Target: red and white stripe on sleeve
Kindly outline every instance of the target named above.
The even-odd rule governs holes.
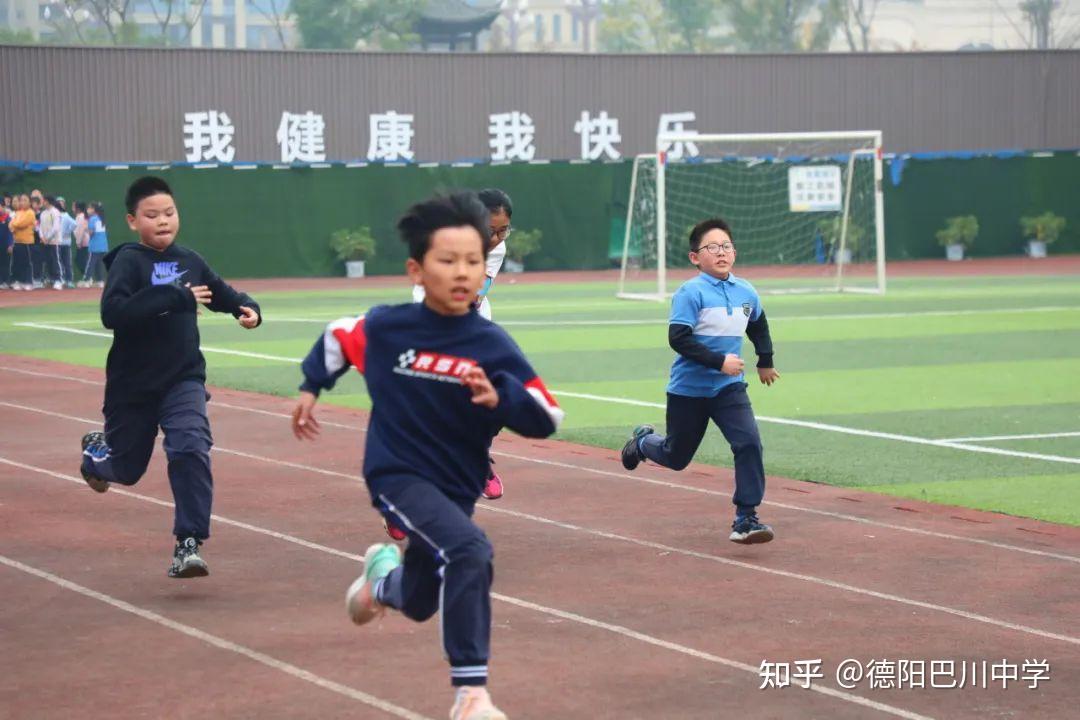
[[[539,377],[536,377],[525,383],[525,388],[533,398],[546,412],[557,430],[563,419],[565,414]]]
[[[343,318],[333,322],[328,325],[324,334],[324,362],[328,374],[332,375],[338,372],[348,364],[354,366],[359,372],[363,373],[365,368],[365,354],[366,340],[364,316],[350,318]]]

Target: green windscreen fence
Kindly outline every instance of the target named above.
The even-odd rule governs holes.
[[[514,200],[513,224],[517,229],[542,231],[541,247],[524,261],[529,270],[605,268],[609,265],[608,250],[612,216],[623,215],[629,184],[629,165],[552,163],[432,167],[371,165],[362,167],[284,168],[259,167],[254,169],[170,167],[162,170],[85,168],[31,172],[7,168],[0,170],[0,188],[5,192],[28,192],[36,187],[69,200],[96,200],[104,202],[110,246],[136,239],[124,220],[123,196],[129,182],[144,174],[161,175],[173,188],[182,221],[178,242],[201,252],[222,275],[236,277],[320,276],[343,274],[343,268],[328,248],[331,233],[340,228],[369,227],[377,242],[375,257],[367,262],[368,274],[401,274],[407,253],[394,225],[407,206],[442,190],[495,187],[505,190]]]
[[[900,168],[895,160],[886,168],[885,189],[886,244],[888,259],[942,258],[944,253],[935,236],[950,216],[976,215],[980,233],[967,254],[974,257],[1016,255],[1022,253],[1025,242],[1021,233],[1020,218],[1052,212],[1066,219],[1064,233],[1050,248],[1051,254],[1080,252],[1080,155],[1073,150],[1051,153],[1018,154],[1011,157],[980,156],[967,158],[947,158],[907,159]]]
[[[407,254],[394,229],[395,221],[409,205],[438,191],[459,188],[500,187],[514,198],[514,227],[542,232],[541,246],[524,261],[528,270],[595,269],[617,266],[621,253],[632,162],[568,163],[457,166],[259,167],[253,169],[172,167],[152,171],[145,168],[80,168],[31,171],[12,166],[0,167],[0,190],[8,194],[38,188],[69,200],[96,200],[105,203],[111,246],[135,239],[124,221],[123,194],[130,181],[148,172],[164,177],[174,189],[181,215],[180,242],[200,252],[226,277],[324,276],[342,274],[343,268],[329,250],[329,234],[338,229],[368,226],[377,240],[376,256],[366,264],[368,274],[399,274]],[[884,179],[887,258],[892,259],[942,258],[943,252],[934,236],[950,216],[974,214],[981,230],[969,256],[1019,255],[1024,247],[1019,218],[1051,211],[1067,219],[1064,234],[1050,249],[1051,254],[1080,251],[1080,155],[1073,151],[999,156],[894,159],[886,164]]]

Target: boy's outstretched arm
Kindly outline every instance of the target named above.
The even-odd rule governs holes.
[[[347,372],[351,365],[363,374],[366,339],[364,324],[364,316],[353,318],[344,318],[330,323],[314,344],[301,365],[303,380],[299,388],[300,395],[292,414],[292,430],[298,439],[314,439],[319,431],[319,425],[313,414],[313,410],[321,391],[331,389],[339,378]]]
[[[774,366],[774,351],[766,315],[762,310],[757,318],[750,321],[747,326],[746,334],[755,347],[755,351],[758,356],[757,369],[760,381],[768,387],[780,377]]]
[[[262,323],[261,309],[258,303],[247,294],[236,290],[207,266],[205,276],[205,283],[212,293],[212,298],[208,306],[211,311],[231,314],[238,319],[243,327],[250,329],[257,327]]]
[[[481,366],[475,366],[465,373],[463,383],[473,395],[473,402],[489,408],[493,413],[495,422],[525,437],[543,438],[555,433],[565,414],[550,394],[539,377],[532,373],[532,378],[523,382],[513,371],[495,370],[489,378]]]

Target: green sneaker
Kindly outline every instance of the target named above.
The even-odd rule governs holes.
[[[352,583],[347,592],[346,599],[347,613],[354,624],[362,625],[384,614],[386,607],[377,601],[374,594],[374,586],[377,581],[387,575],[402,562],[400,549],[394,544],[373,544],[367,550],[364,557],[363,573]]]

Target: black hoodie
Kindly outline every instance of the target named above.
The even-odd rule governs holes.
[[[227,312],[239,318],[241,306],[249,307],[261,315],[260,307],[249,296],[234,289],[221,279],[196,252],[173,244],[161,252],[140,244],[127,242],[105,255],[104,262],[109,272],[101,303],[102,324],[113,331],[113,342],[107,359],[105,403],[152,401],[161,397],[170,387],[183,380],[192,379],[205,382],[205,361],[199,348],[200,340],[196,318],[197,302],[188,286],[207,285],[212,293],[212,301],[207,307],[214,312]]]

